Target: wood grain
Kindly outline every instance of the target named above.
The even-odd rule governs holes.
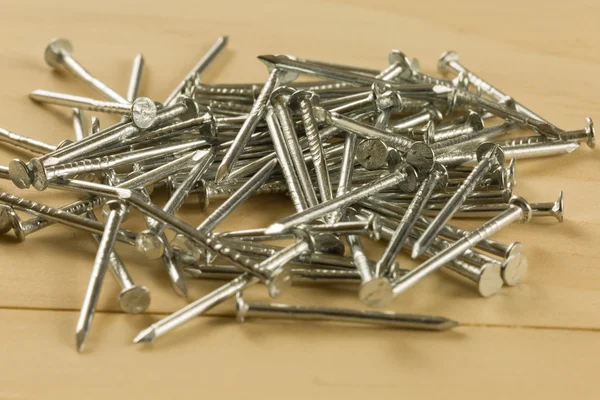
[[[10,366],[0,376],[0,399],[49,397],[99,399],[136,397],[141,396],[155,398],[196,396],[226,398],[250,397],[255,398],[325,399],[336,398],[361,399],[393,396],[502,399],[511,398],[594,398],[598,391],[593,382],[600,364],[593,350],[597,345],[597,332],[515,329],[495,327],[462,327],[446,333],[375,329],[326,323],[289,323],[278,321],[266,321],[237,324],[228,319],[207,317],[199,318],[186,328],[187,336],[169,336],[151,346],[132,346],[128,339],[152,320],[146,315],[99,314],[96,321],[95,341],[84,356],[71,350],[71,321],[78,315],[73,312],[0,310],[0,339],[11,348],[3,356],[3,365]]]
[[[600,153],[584,147],[569,156],[518,162],[517,193],[532,201],[553,201],[563,189],[566,207],[564,224],[547,219],[510,227],[494,238],[505,242],[522,241],[529,257],[530,272],[525,282],[488,299],[479,298],[469,283],[442,272],[397,298],[390,310],[446,315],[465,324],[454,333],[440,334],[352,328],[323,324],[249,323],[240,328],[231,318],[205,317],[148,348],[131,345],[132,336],[154,320],[187,304],[175,295],[159,262],[150,262],[124,246],[117,246],[136,282],[148,286],[152,292],[151,315],[131,316],[116,314],[118,287],[110,278],[105,283],[87,354],[80,356],[73,350],[73,330],[96,249],[89,235],[59,226],[50,227],[18,244],[8,235],[0,239],[2,270],[0,279],[0,338],[4,344],[0,366],[0,398],[35,398],[59,391],[66,397],[96,398],[127,394],[233,394],[241,390],[269,397],[343,397],[409,395],[428,398],[441,393],[446,397],[499,397],[593,398],[600,334],[600,201]],[[34,105],[26,96],[34,88],[95,96],[93,92],[62,71],[52,71],[43,63],[42,52],[49,39],[61,35],[74,41],[76,57],[102,80],[124,93],[133,55],[143,52],[147,67],[141,94],[161,101],[219,35],[229,34],[230,46],[202,76],[207,83],[260,82],[266,78],[266,68],[254,58],[259,54],[280,53],[384,69],[390,49],[398,48],[420,60],[424,72],[434,72],[438,55],[449,48],[459,52],[465,64],[523,103],[565,129],[580,129],[588,116],[595,118],[600,105],[598,82],[600,2],[577,0],[560,8],[541,1],[505,1],[500,5],[478,1],[445,2],[339,1],[269,2],[115,1],[98,2],[5,0],[0,15],[2,91],[0,95],[0,127],[52,143],[71,138],[70,114],[65,110]],[[223,230],[265,226],[291,211],[289,200],[282,196],[252,198],[218,227]],[[360,306],[353,287],[298,287],[281,297],[281,302]],[[74,198],[66,193],[17,190],[10,182],[0,182],[0,189],[53,205],[65,204]],[[192,300],[218,286],[219,282],[190,282]],[[0,163],[30,155],[0,145]],[[194,225],[207,215],[189,206],[179,213]],[[231,302],[216,308],[211,314],[232,316]],[[255,287],[247,293],[251,299],[265,299],[264,287]],[[383,247],[373,243],[368,249],[375,258]],[[140,227],[139,217],[127,222],[132,229]],[[464,227],[476,226],[476,221],[457,221]],[[104,127],[116,119],[100,116]],[[414,266],[403,257],[402,265]]]

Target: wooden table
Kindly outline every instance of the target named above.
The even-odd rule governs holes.
[[[443,315],[461,321],[462,327],[443,334],[367,328],[324,323],[252,322],[241,325],[234,322],[232,301],[150,345],[133,345],[132,338],[144,327],[187,304],[173,293],[159,262],[152,262],[119,244],[118,248],[136,281],[152,289],[151,312],[136,316],[120,314],[115,300],[119,290],[111,278],[107,278],[85,354],[74,351],[74,329],[96,248],[88,234],[55,225],[18,244],[7,235],[1,240],[2,273],[0,277],[0,399],[59,397],[107,398],[179,396],[273,398],[477,398],[598,398],[597,376],[600,365],[600,178],[600,154],[584,146],[569,156],[518,162],[517,193],[533,201],[550,201],[565,191],[566,212],[564,224],[546,218],[505,229],[496,240],[524,242],[531,267],[526,281],[489,299],[480,298],[469,283],[440,272],[394,301],[392,310]],[[381,69],[387,65],[387,53],[396,47],[419,59],[425,72],[434,73],[438,55],[449,48],[460,52],[465,64],[564,129],[582,129],[585,117],[595,117],[600,104],[598,79],[600,3],[580,0],[557,7],[542,1],[503,1],[500,5],[478,1],[447,2],[434,6],[430,2],[352,1],[255,2],[133,1],[102,0],[97,2],[5,0],[0,15],[2,91],[0,117],[1,127],[55,144],[72,136],[68,110],[33,105],[26,94],[39,88],[98,97],[67,73],[50,71],[41,54],[51,38],[62,35],[74,41],[76,58],[113,87],[125,92],[133,56],[143,51],[147,65],[142,94],[162,100],[220,34],[230,34],[230,46],[201,78],[210,83],[264,81],[267,70],[254,57],[259,54],[281,53]],[[219,228],[264,227],[292,210],[284,197],[252,198]],[[361,307],[352,288],[299,287],[282,296],[281,302]],[[53,205],[64,204],[73,198],[61,192],[22,191],[3,181],[1,189]],[[192,300],[219,286],[218,282],[190,281]],[[31,157],[2,145],[0,157],[4,165],[13,157]],[[206,216],[189,206],[181,214],[195,225]],[[265,299],[263,286],[246,292],[249,299]],[[131,218],[126,226],[139,230],[141,218]],[[370,252],[375,258],[382,246],[371,245]],[[102,116],[104,127],[115,120]]]

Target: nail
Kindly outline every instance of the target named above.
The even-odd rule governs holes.
[[[151,99],[144,97],[137,98],[131,103],[110,102],[79,96],[43,90],[35,90],[28,95],[33,101],[38,102],[81,109],[96,112],[124,115],[131,118],[135,126],[141,129],[146,129],[152,126],[155,120],[157,112],[157,106]]]
[[[363,139],[356,145],[355,160],[364,168],[370,170],[378,169],[384,166],[388,159],[388,152],[389,150],[386,144],[382,141],[378,139]]]
[[[378,217],[374,215],[373,217],[363,221],[361,220],[353,220],[322,224],[308,225],[306,227],[312,234],[324,233],[328,233],[341,236],[356,235],[365,236],[372,240],[379,240],[379,230],[380,226]]]
[[[376,276],[389,276],[393,264],[396,257],[402,248],[417,219],[421,214],[433,192],[434,189],[444,188],[447,182],[448,175],[446,169],[442,166],[437,164],[427,178],[422,182],[413,199],[407,208],[391,239],[390,239],[379,260],[376,265],[375,271]]]
[[[318,104],[319,98],[313,93],[301,90],[293,93],[290,97],[289,102],[298,108],[304,127],[312,160],[315,170],[316,179],[319,186],[319,191],[322,203],[333,198],[332,189],[329,174],[317,123],[313,110],[314,105]]]
[[[273,234],[265,234],[265,228],[257,228],[255,229],[249,229],[233,231],[215,233],[219,238],[236,239],[248,240],[255,241],[266,241],[284,239],[288,239],[293,238],[293,233]]]
[[[424,252],[441,229],[452,217],[452,216],[469,195],[475,188],[477,184],[493,165],[504,165],[504,156],[502,150],[494,144],[484,143],[478,147],[477,151],[479,163],[474,169],[444,206],[423,234],[418,240],[413,249],[412,258],[416,258]]]
[[[128,152],[126,153],[81,160],[47,167],[38,170],[34,180],[33,185],[36,190],[42,191],[46,189],[50,181],[71,175],[116,168],[144,160],[160,157],[164,155],[175,154],[181,153],[187,151],[193,151],[208,145],[203,139],[165,147],[153,148]]]
[[[250,286],[259,282],[258,278],[249,273],[245,273],[231,281],[174,313],[153,324],[139,333],[134,339],[134,343],[140,343],[151,342],[209,310],[228,299],[232,297],[238,292],[243,290]]]
[[[113,249],[110,253],[108,263],[109,269],[119,285],[122,289],[118,297],[118,302],[121,309],[125,312],[131,314],[137,314],[146,311],[150,304],[150,294],[147,287],[140,285],[136,285],[127,270],[118,253]],[[90,211],[85,215],[91,219],[96,219],[94,212]],[[92,235],[99,246],[102,238],[98,235]]]
[[[230,102],[238,104],[252,104],[264,86],[263,84],[254,84],[239,86],[207,84],[202,82],[198,79],[194,79],[194,95],[196,99],[207,99]]]
[[[13,229],[16,236],[19,242],[24,241],[27,236],[55,223],[55,221],[50,220],[39,217],[35,217],[22,221],[20,217],[16,214],[11,206],[3,205],[0,208],[0,232],[5,233]],[[84,214],[101,205],[105,200],[99,197],[92,197],[88,199],[76,201],[60,208],[61,211],[76,215]]]
[[[398,185],[402,190],[409,191],[414,191],[418,181],[417,173],[412,167],[408,166],[395,172],[382,177],[333,199],[283,219],[267,228],[265,232],[268,234],[275,234],[285,232],[290,230],[296,226],[307,223],[342,207],[346,207],[377,193],[389,187]]]
[[[129,102],[112,89],[91,74],[78,62],[72,56],[73,46],[67,39],[57,38],[52,41],[45,49],[45,60],[48,65],[54,68],[62,66],[72,74],[80,79],[103,95],[110,99],[120,103],[126,104]]]
[[[35,139],[23,136],[7,130],[0,128],[0,142],[7,143],[13,146],[30,151],[35,153],[42,154],[55,150],[57,147]]]
[[[507,274],[511,276],[516,274],[519,256],[522,246],[518,241],[507,245],[490,239],[485,239],[475,245],[475,247],[498,257],[505,259],[503,266],[503,274]],[[373,210],[381,216],[388,218],[398,219],[398,215],[402,215],[406,211],[401,207],[395,206],[375,198],[371,198],[367,201],[361,201],[361,205]],[[458,241],[464,237],[470,235],[470,231],[449,224],[445,224],[441,229],[440,234],[452,240]],[[432,218],[421,215],[415,225],[415,226],[422,230],[426,230],[428,226],[433,222]],[[398,225],[394,222],[393,228]],[[365,210],[361,209],[361,213]],[[508,280],[505,279],[509,285]]]
[[[443,141],[475,133],[484,129],[484,122],[480,115],[477,112],[469,111],[467,119],[465,122],[459,125],[452,125],[442,129],[435,130],[432,135],[429,135],[428,138],[431,143]]]
[[[568,154],[579,148],[580,146],[579,142],[559,142],[537,143],[528,145],[509,147],[507,146],[503,147],[506,158],[513,158],[520,159],[535,158],[558,155],[564,154]]]
[[[421,73],[418,61],[415,59],[411,62],[405,54],[398,50],[393,50],[389,55],[390,63],[392,59],[397,63],[398,67],[403,70],[402,77],[409,82],[424,83],[449,87],[452,88],[457,85],[452,81],[438,78]]]
[[[204,174],[215,158],[213,150],[202,153],[201,157],[191,159],[194,165],[187,176],[171,196],[163,208],[164,211],[170,214],[175,214],[183,204],[189,192],[197,180]],[[160,235],[163,233],[166,226],[164,223],[154,221],[149,224],[148,229],[139,233],[136,238],[136,249],[150,259],[156,259],[162,256],[164,252],[165,243],[160,239]]]
[[[346,270],[326,268],[317,269],[313,266],[300,268],[295,267],[290,269],[292,276],[292,281],[294,285],[299,284],[313,283],[322,284],[358,284],[362,283],[362,279],[360,275],[356,270],[350,269]],[[184,267],[184,271],[195,278],[202,279],[233,280],[243,273],[234,266],[212,265],[194,265],[196,266]],[[401,273],[405,273],[409,270],[401,270]]]
[[[157,241],[164,244],[160,258],[171,281],[174,290],[176,294],[182,297],[188,297],[188,290],[187,281],[184,276],[182,269],[174,259],[170,246],[164,232],[157,235]],[[151,201],[149,191],[145,188],[139,191],[139,194],[145,202],[150,203]],[[151,218],[145,214],[143,216],[147,226],[150,227],[156,222]],[[138,244],[139,233],[136,237],[136,247]],[[107,211],[104,208],[103,211]]]
[[[415,284],[421,279],[440,268],[446,262],[456,258],[482,240],[501,230],[513,222],[520,219],[523,223],[529,221],[531,217],[531,209],[528,203],[523,199],[519,197],[514,197],[511,201],[511,207],[507,210],[485,223],[467,235],[436,255],[393,282],[393,287],[394,295],[396,296]]]
[[[452,71],[457,74],[461,74],[465,75],[468,82],[487,95],[499,102],[504,102],[508,100],[514,103],[514,105],[517,111],[551,126],[555,131],[560,131],[560,129],[556,127],[535,113],[516,101],[511,97],[501,91],[462,65],[460,61],[458,53],[451,51],[447,51],[440,56],[438,63],[438,71],[442,74],[446,74]]]
[[[235,209],[252,195],[262,184],[268,180],[278,164],[277,160],[273,160],[266,165],[216,209],[213,213],[202,222],[196,229],[208,233],[215,229],[217,224],[231,214]],[[198,261],[199,253],[194,244],[186,235],[177,234],[171,243],[172,248],[177,254],[177,256],[185,259]]]
[[[486,269],[491,267],[495,270],[499,265],[500,277],[503,282],[500,284],[494,284],[490,275],[488,277],[489,281],[485,280],[481,273],[478,281],[480,294],[485,297],[491,296],[505,284],[509,286],[517,286],[526,275],[528,268],[528,262],[523,250],[523,246],[519,243],[516,249],[512,250],[511,258],[499,260],[474,250],[467,250],[462,254],[461,258],[472,265],[482,267],[478,270],[483,274],[488,273]],[[448,247],[452,243],[448,240],[440,238],[439,241],[445,244],[442,246],[437,246],[443,248]],[[467,267],[466,274],[471,274]],[[493,276],[497,278],[495,271]],[[496,291],[492,289],[496,287]]]
[[[433,168],[434,160],[434,154],[428,145],[408,139],[399,135],[395,135],[381,130],[366,124],[352,120],[337,113],[317,108],[319,119],[324,120],[328,123],[340,129],[348,131],[362,137],[381,140],[386,144],[397,149],[405,154],[406,162],[416,168],[419,173],[425,173],[429,171]]]
[[[493,217],[509,208],[511,205],[504,203],[493,203],[489,204],[476,204],[462,205],[453,217],[484,218],[489,218]],[[546,217],[548,216],[556,218],[558,222],[563,222],[563,214],[564,208],[563,193],[561,190],[558,201],[554,202],[530,203],[532,210],[532,217]],[[440,208],[438,205],[429,205],[426,210],[426,214],[436,214]]]
[[[357,271],[361,277],[362,282],[359,289],[359,298],[363,304],[372,307],[382,307],[389,303],[393,297],[391,284],[387,278],[373,276],[369,261],[364,251],[362,242],[358,236],[350,235],[346,238],[349,245],[350,249]]]
[[[201,211],[206,211],[211,203],[215,200],[226,200],[232,197],[240,187],[249,181],[245,179],[238,181],[229,179],[221,184],[216,184],[210,181],[200,180],[191,191],[194,198],[192,203],[199,206]],[[277,180],[263,183],[249,195],[254,196],[266,194],[288,194],[288,187],[285,181]],[[277,160],[271,160],[271,162],[265,165],[263,168],[267,167],[273,163],[277,164]]]
[[[167,178],[177,172],[189,166],[194,160],[201,159],[206,152],[199,150],[198,151],[192,152],[182,156],[170,162],[164,164],[147,172],[139,174],[135,174],[125,181],[119,183],[117,186],[128,189],[134,189],[142,187],[148,187]]]
[[[419,98],[443,95],[450,92],[449,88],[432,85],[409,85],[390,83],[384,80],[320,64],[313,63],[303,60],[302,61],[285,56],[262,55],[257,58],[266,63],[270,63],[275,67],[284,70],[311,76],[342,81],[358,86],[369,86],[374,83],[382,85],[389,84],[392,89],[398,92],[401,97]]]
[[[79,352],[83,351],[91,326],[104,277],[110,261],[116,237],[119,232],[119,228],[125,213],[125,205],[120,202],[110,202],[111,212],[108,217],[102,237],[99,244],[90,279],[78,320],[75,334],[76,342],[76,347]]]
[[[363,167],[370,170],[380,168],[388,161],[389,155],[389,151],[385,143],[378,139],[364,139],[358,144],[356,152],[356,159]],[[378,110],[380,111],[375,121],[374,128],[382,130],[386,130],[393,110],[402,108],[403,100],[394,92],[385,87],[380,87],[374,84],[373,91]]]
[[[129,103],[133,103],[135,99],[139,97],[139,91],[141,84],[142,77],[145,64],[143,54],[139,53],[134,58],[132,65],[132,69],[130,74],[130,78],[126,94],[126,99]],[[127,122],[128,118],[125,114],[121,119],[121,122]]]
[[[93,115],[90,119],[90,124],[88,137],[96,134],[99,132],[100,132],[100,122],[98,118],[94,116]]]
[[[137,54],[133,61],[132,65],[132,69],[130,74],[130,78],[126,94],[126,98],[128,102],[132,102],[138,97],[142,79],[145,63],[144,58],[142,53]]]
[[[495,189],[476,191],[472,192],[469,197],[464,204],[493,203],[508,202],[514,193],[511,187],[507,189]],[[407,205],[414,199],[415,195],[412,193],[408,194],[402,193],[391,192],[387,193],[381,193],[377,195],[377,199],[395,203],[399,205]],[[435,204],[446,203],[451,196],[455,193],[452,188],[448,188],[443,191],[434,191],[429,199],[429,204]]]
[[[441,331],[453,328],[459,325],[456,321],[443,317],[426,315],[404,314],[387,311],[378,311],[337,308],[318,306],[304,306],[281,304],[255,303],[249,303],[245,301],[242,294],[238,293],[236,297],[236,310],[238,322],[245,322],[246,318],[276,318],[306,320],[317,320],[334,321],[380,325],[404,329],[415,329]]]
[[[496,138],[518,127],[517,124],[511,123],[505,123],[491,127],[471,132],[440,141],[431,144],[430,147],[436,154],[447,152],[451,150],[469,145],[485,142]],[[436,136],[434,132],[432,136]]]
[[[72,117],[73,125],[75,140],[77,141],[81,140],[85,137],[84,130],[83,115],[79,108],[73,108],[72,111]],[[55,149],[50,150],[51,151]]]
[[[492,259],[487,260],[480,264],[473,263],[473,259],[469,259],[470,263],[457,259],[453,259],[444,265],[445,268],[452,271],[473,282],[477,285],[478,292],[483,297],[490,297],[502,289],[504,283],[501,274],[502,267],[500,262]],[[451,246],[451,243],[439,239],[435,239],[433,245],[424,253],[429,259],[433,257],[438,253]],[[416,241],[415,236],[408,239],[413,245]],[[469,249],[460,256],[464,258]],[[473,251],[469,254],[475,254]]]
[[[97,234],[102,234],[105,229],[105,225],[100,222],[87,219],[70,213],[60,209],[55,208],[39,203],[24,199],[23,198],[2,192],[0,195],[0,203],[4,203],[10,205],[15,209],[24,211],[36,215],[40,216],[51,221],[86,231]],[[117,240],[133,245],[135,240],[136,233],[122,229],[118,231]],[[86,184],[95,185],[91,183],[80,181]],[[16,223],[12,226],[17,227]]]
[[[442,120],[443,116],[438,109],[432,106],[428,106],[416,113],[400,120],[394,121],[392,125],[388,128],[394,133],[407,133],[409,130],[421,125],[427,124],[428,122],[432,121],[436,123]]]
[[[305,63],[315,64],[326,67],[332,68],[338,70],[346,71],[354,73],[359,73],[365,75],[370,75],[375,76],[381,74],[381,71],[375,69],[371,69],[367,68],[328,62],[321,61],[296,57],[294,56],[286,55],[287,58],[297,61]],[[346,88],[347,85],[340,86],[334,86],[339,87]],[[318,83],[312,82],[313,86]]]
[[[232,130],[238,131],[243,123],[247,118],[252,109],[252,105],[241,104],[230,101],[208,100],[206,98],[198,97],[197,91],[195,94],[195,99],[198,103],[207,107],[214,111],[214,113],[223,116],[228,116],[236,119],[231,119],[230,121],[236,124],[231,123],[229,126],[223,127],[223,130],[231,129]],[[260,123],[257,127],[264,125]]]
[[[279,123],[271,109],[267,113],[265,118],[269,128],[270,137],[271,137],[276,156],[288,186],[290,197],[297,212],[304,211],[307,207],[307,203],[303,193],[296,173],[292,164],[288,148],[285,144],[283,134]]]
[[[290,96],[293,92],[289,87],[281,87],[272,92],[270,101],[272,109],[278,120],[282,136],[285,142],[294,171],[298,179],[307,207],[312,207],[318,204],[316,194],[303,156],[302,151],[288,104]]]
[[[585,141],[589,148],[595,148],[595,129],[594,124],[591,118],[586,118],[586,126],[584,129],[572,131],[567,131],[563,133],[558,141],[559,142]],[[525,137],[512,138],[498,143],[499,145],[511,147],[518,146],[524,146],[542,143],[554,143],[543,136],[523,136]]]
[[[128,138],[126,142],[132,145],[138,143],[147,144],[152,140],[158,140],[162,141],[172,135],[179,135],[184,132],[190,133],[197,138],[199,137],[207,140],[214,141],[222,128],[222,122],[227,123],[231,119],[217,118],[210,107],[205,107],[192,100],[190,106],[196,107],[196,112],[191,113],[185,118],[179,118],[174,122],[165,125],[160,127],[154,128],[150,131],[146,131],[142,137],[134,136]]]
[[[452,109],[454,105],[468,106],[483,109],[501,118],[516,122],[523,124],[541,134],[548,137],[559,138],[563,131],[551,125],[536,118],[531,117],[518,111],[514,108],[515,104],[512,100],[506,104],[500,104],[495,102],[468,92],[459,90],[455,90],[448,98],[450,104],[449,108]]]
[[[120,123],[108,128],[103,131],[66,146],[44,155],[45,156],[35,158],[26,164],[22,161],[17,159],[11,161],[9,168],[11,179],[16,186],[20,188],[28,188],[36,178],[40,171],[43,171],[45,167],[64,163],[73,159],[87,155],[103,149],[110,145],[123,140],[126,138],[140,133],[140,129],[135,126],[131,123]],[[183,99],[182,102],[161,110],[157,113],[155,123],[158,124],[169,120],[178,116],[188,116],[197,114],[196,104],[190,99]]]
[[[295,264],[319,267],[333,269],[355,270],[356,266],[352,257],[347,257],[342,255],[322,253],[321,250],[322,244],[315,239],[316,253],[307,253],[301,254],[289,263]],[[230,248],[251,257],[264,259],[270,257],[284,249],[284,247],[262,243],[255,243],[253,238],[247,237],[243,240],[237,240],[216,236],[221,240]],[[196,264],[200,258],[195,259],[187,264]],[[369,265],[374,267],[374,263],[370,262]],[[211,258],[207,261],[212,262]],[[295,238],[292,234],[291,238]]]
[[[64,180],[53,185],[66,190],[125,200],[130,204],[141,211],[148,217],[168,225],[175,231],[191,237],[195,242],[222,257],[233,262],[246,272],[252,273],[267,283],[270,294],[274,296],[284,289],[289,280],[289,274],[279,263],[283,260],[277,259],[273,260],[269,259],[260,264],[238,252],[228,247],[218,239],[197,230],[192,226],[148,201],[141,195],[130,190],[82,181]],[[298,252],[304,248],[300,243],[307,243],[301,240],[296,246],[292,244],[290,253]],[[307,251],[308,247],[302,251]],[[269,266],[273,266],[272,270]]]
[[[344,140],[344,153],[340,165],[341,165],[338,184],[336,192],[336,198],[341,196],[348,192],[352,189],[352,179],[354,168],[354,161],[357,150],[357,136],[350,132],[346,132]],[[331,221],[338,221],[342,219],[344,215],[344,209],[334,211],[331,215]]]
[[[503,287],[503,282],[501,276],[501,263],[491,258],[479,264],[472,262],[474,257],[469,257],[468,262],[456,259],[446,262],[444,267],[470,280],[476,284],[479,293],[484,297],[488,297],[499,291]],[[438,252],[448,247],[452,243],[439,237],[434,240],[433,244],[434,250],[430,247],[423,255],[426,259],[433,257]],[[381,232],[382,238],[389,241],[393,237],[395,230],[397,224],[382,216],[382,223]],[[418,237],[419,232],[413,229],[406,240],[406,250],[411,251]],[[394,267],[390,275],[390,279],[397,279],[408,272]],[[371,211],[365,212],[361,211],[361,219],[372,215]],[[470,255],[475,256],[475,251],[466,250],[461,256]],[[477,257],[476,260],[480,261],[485,257]]]
[[[217,172],[216,179],[216,183],[226,178],[246,145],[250,137],[260,120],[264,117],[268,103],[272,93],[276,87],[283,83],[292,81],[298,76],[295,74],[289,74],[279,69],[272,69],[268,78],[257,98],[248,117],[240,129],[234,141],[223,158]]]
[[[182,90],[191,82],[193,82],[196,76],[201,74],[223,50],[226,46],[228,42],[228,36],[220,36],[203,57],[198,62],[179,84],[175,88],[171,94],[167,98],[164,103],[166,105],[172,104],[181,93],[182,95]]]

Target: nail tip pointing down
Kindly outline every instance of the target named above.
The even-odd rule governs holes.
[[[87,333],[83,330],[78,330],[80,331],[76,331],[75,336],[76,344],[76,348],[78,352],[82,352],[84,350],[86,342],[87,337]]]
[[[415,243],[411,254],[411,258],[414,259],[418,258],[422,253],[422,251],[421,246],[417,243]]]
[[[228,175],[229,171],[228,172],[229,167],[227,163],[222,163],[218,168],[216,173],[215,176],[215,183],[219,183],[220,182]]]
[[[173,282],[173,286],[177,294],[182,297],[187,298],[189,294],[186,280],[182,277],[175,282]]]

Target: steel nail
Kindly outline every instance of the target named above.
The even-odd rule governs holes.
[[[83,351],[89,333],[106,271],[110,262],[116,237],[119,232],[119,228],[125,213],[126,206],[121,202],[116,201],[114,202],[109,202],[111,209],[107,222],[99,244],[90,279],[81,309],[75,332],[76,347],[79,352]]]
[[[380,325],[404,329],[416,329],[441,331],[453,328],[459,325],[456,321],[443,317],[427,315],[405,314],[386,311],[378,311],[337,308],[318,306],[305,306],[281,304],[251,303],[246,302],[241,292],[236,294],[236,313],[238,322],[244,322],[248,318],[277,318],[307,320],[317,320],[334,321]]]
[[[71,43],[66,39],[58,38],[51,41],[51,43],[46,47],[44,55],[46,63],[53,68],[57,68],[58,66],[62,66],[72,74],[79,78],[103,95],[117,102],[126,104],[129,102],[115,91],[88,72],[81,64],[72,57],[73,47]]]

